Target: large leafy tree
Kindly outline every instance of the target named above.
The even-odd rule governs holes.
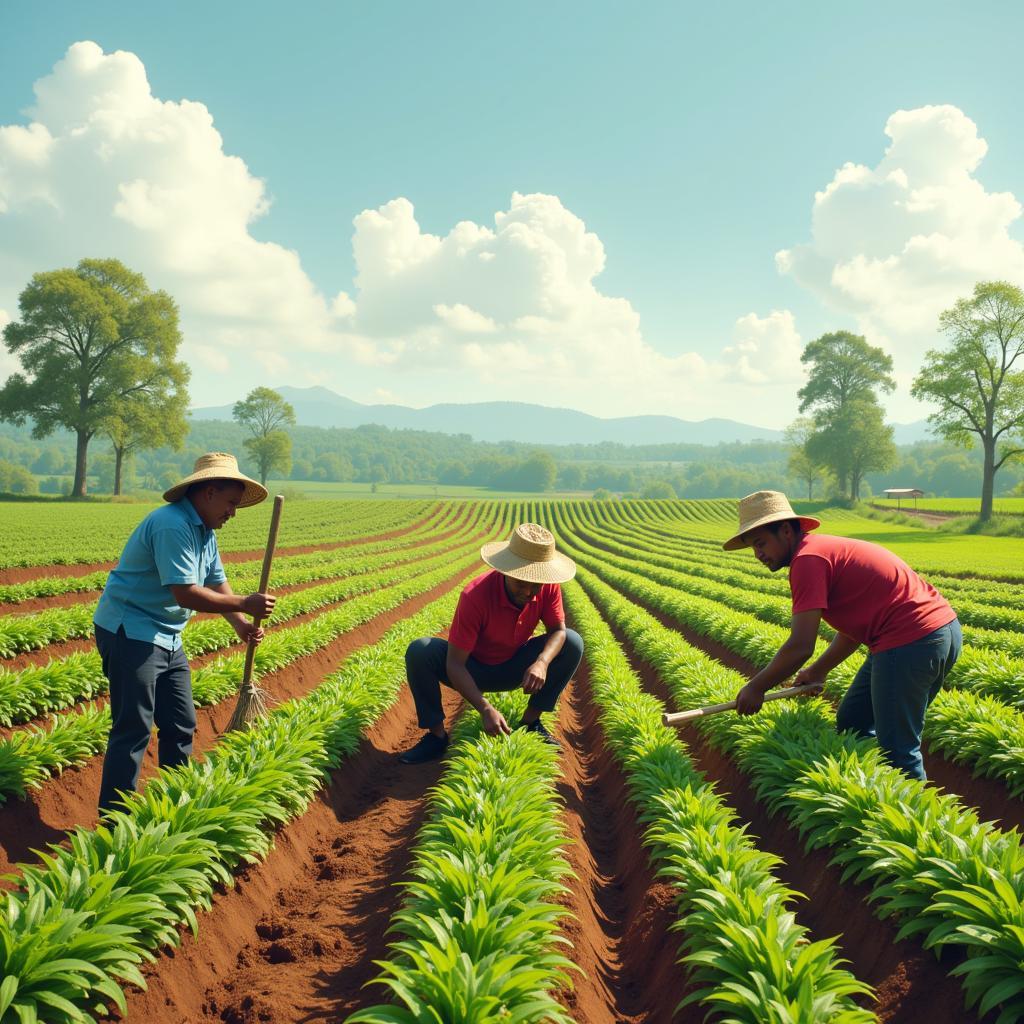
[[[296,421],[293,407],[271,388],[257,387],[250,392],[244,400],[234,403],[233,418],[248,429],[251,435],[244,443],[247,450],[259,467],[260,482],[265,484],[271,470],[278,469],[284,476],[290,471],[292,443],[290,435],[282,428],[287,425],[294,425]]]
[[[841,491],[856,501],[865,472],[886,467],[892,461],[887,452],[892,443],[892,430],[884,425],[877,392],[892,392],[895,387],[892,358],[880,348],[868,344],[864,337],[845,331],[827,333],[808,343],[800,358],[808,368],[808,380],[798,393],[800,413],[811,411],[816,431],[808,444],[807,452],[823,462],[835,476]],[[863,458],[854,456],[854,445],[864,454]]]
[[[176,357],[181,340],[176,304],[166,292],[149,290],[144,277],[113,259],[84,259],[76,267],[37,273],[19,297],[20,319],[6,326],[3,337],[9,350],[19,358],[24,372],[12,375],[0,390],[0,418],[22,424],[31,417],[34,437],[42,438],[60,426],[75,432],[77,438],[73,497],[83,497],[86,492],[87,455],[89,443],[127,401],[162,403],[170,393],[180,393],[187,402],[185,388],[190,372]]]
[[[940,435],[968,449],[979,439],[984,453],[980,518],[987,521],[992,516],[995,473],[1009,461],[1024,457],[1024,291],[1004,281],[977,283],[971,298],[964,298],[940,315],[940,327],[949,342],[944,350],[930,350],[911,390],[915,398],[937,403],[939,409],[928,418]]]

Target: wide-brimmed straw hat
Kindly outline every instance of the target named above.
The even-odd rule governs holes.
[[[243,484],[245,489],[238,507],[242,508],[258,504],[267,498],[268,492],[264,486],[239,472],[236,458],[229,453],[219,452],[210,452],[201,456],[195,461],[193,473],[177,483],[164,493],[163,497],[166,502],[174,502],[182,498],[192,484],[208,480],[233,480]]]
[[[498,541],[485,544],[481,549],[481,556],[485,563],[503,574],[522,581],[534,583],[563,583],[572,579],[577,571],[573,560],[555,551],[555,540],[550,531],[537,524],[527,523],[518,525],[507,542]]]
[[[785,495],[777,491],[759,491],[746,496],[739,501],[739,531],[722,545],[725,550],[737,550],[751,545],[742,536],[749,531],[775,522],[798,518],[804,531],[814,530],[821,525],[820,520],[809,516],[801,516],[795,513]]]

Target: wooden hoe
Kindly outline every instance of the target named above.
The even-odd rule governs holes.
[[[699,718],[726,711],[735,710],[737,706],[736,700],[676,713],[664,713],[662,717],[663,725],[676,725]],[[769,692],[763,697],[766,702],[793,696],[800,696],[819,691],[822,687],[823,683],[813,683],[801,686],[795,686]]]
[[[256,645],[251,639],[247,646],[242,680],[238,701],[226,731],[233,731],[245,728],[254,721],[266,715],[270,698],[269,693],[252,682],[253,665]],[[265,551],[258,593],[266,593],[269,581],[272,560],[276,543],[284,496],[275,496],[267,544]],[[254,616],[253,624],[258,627],[262,617]]]

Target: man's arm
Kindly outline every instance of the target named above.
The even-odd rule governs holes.
[[[752,677],[737,695],[737,711],[741,714],[754,714],[762,708],[765,693],[796,672],[813,654],[822,610],[816,609],[793,614],[790,635],[767,666]]]
[[[856,652],[860,645],[858,641],[838,631],[829,646],[815,662],[799,671],[794,680],[794,685],[809,685],[813,683],[821,683],[832,669]]]
[[[478,711],[481,717],[483,730],[489,735],[510,734],[511,730],[502,714],[488,702],[477,686],[467,667],[469,652],[455,646],[449,641],[446,663],[446,672],[449,684],[472,706]]]
[[[273,610],[277,598],[268,594],[256,593],[245,596],[232,594],[228,585],[226,593],[223,589],[227,584],[223,583],[212,586],[201,586],[197,584],[171,584],[169,588],[176,602],[180,607],[198,611],[225,614],[233,612],[242,612],[254,617],[267,618]]]
[[[545,645],[537,659],[527,669],[523,676],[522,685],[524,692],[531,694],[539,691],[546,681],[547,668],[563,647],[566,637],[565,627],[563,623],[548,633]]]
[[[224,611],[223,616],[234,629],[240,640],[247,643],[251,640],[256,644],[260,643],[264,636],[264,631],[262,627],[258,627],[241,611]],[[220,583],[207,585],[209,589],[221,594],[233,596],[233,590],[226,580]]]

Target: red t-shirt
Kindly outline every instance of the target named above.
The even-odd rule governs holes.
[[[789,577],[794,614],[820,608],[824,620],[836,630],[866,645],[873,654],[919,640],[954,619],[956,614],[945,598],[893,553],[878,545],[861,540],[808,533],[801,541],[791,562]]]
[[[521,610],[511,602],[505,590],[503,574],[492,569],[469,582],[461,594],[449,633],[449,642],[485,664],[498,664],[508,660],[531,638],[539,622],[543,621],[549,631],[565,626],[560,585],[544,584],[538,592]]]

